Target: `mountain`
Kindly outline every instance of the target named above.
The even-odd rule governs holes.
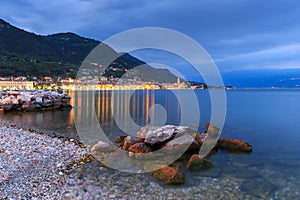
[[[238,88],[273,88],[271,87],[280,88],[300,88],[300,68],[296,69],[260,69],[244,70],[222,73],[223,79],[225,84],[232,85]]]
[[[0,19],[0,76],[26,76],[30,78],[35,77],[39,77],[40,78],[45,76],[58,77],[71,77],[75,78],[78,70],[81,64],[89,53],[98,45],[102,43],[99,41],[79,36],[73,33],[59,33],[45,36],[34,34],[18,28]],[[142,79],[163,82],[176,82],[177,77],[175,76],[167,70],[155,69],[148,65],[144,62],[133,57],[129,54],[119,54],[117,59],[110,64],[102,75],[109,77],[122,77],[128,70],[132,71],[134,75],[138,76]],[[108,47],[108,50],[113,54],[118,54],[114,50]],[[134,68],[141,65],[144,65],[137,72]],[[93,71],[89,73],[93,76]]]

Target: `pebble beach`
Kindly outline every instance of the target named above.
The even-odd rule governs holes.
[[[17,127],[13,125],[2,123],[0,129],[0,199],[100,199],[177,199],[281,199],[288,196],[284,191],[278,191],[270,196],[265,196],[265,191],[260,191],[258,187],[255,192],[262,192],[254,197],[242,191],[241,190],[241,184],[243,180],[230,177],[216,178],[211,177],[195,176],[197,180],[197,184],[186,186],[168,186],[161,184],[148,174],[135,174],[125,173],[103,167],[99,162],[92,162],[88,164],[84,164],[81,168],[77,167],[72,168],[72,173],[68,173],[65,169],[68,164],[80,159],[85,155],[90,153],[86,148],[79,145],[75,142],[61,138],[53,137],[34,131]],[[291,196],[295,197],[295,193]]]
[[[3,123],[0,129],[0,199],[61,199],[63,191],[62,187],[66,181],[64,174],[59,171],[60,166],[82,156],[87,151],[83,148],[78,147],[71,142],[56,138],[52,138],[46,135],[42,135],[35,132],[32,132]]]

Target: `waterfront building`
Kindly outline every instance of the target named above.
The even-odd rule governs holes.
[[[0,81],[0,90],[33,90],[34,88],[34,82],[32,81]]]

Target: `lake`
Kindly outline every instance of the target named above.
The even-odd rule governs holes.
[[[241,199],[245,197],[262,199],[266,198],[279,199],[283,197],[287,199],[300,199],[300,103],[300,90],[292,89],[253,89],[251,90],[226,90],[227,108],[225,124],[221,136],[244,140],[253,146],[253,152],[249,154],[234,154],[220,151],[215,155],[209,158],[215,165],[217,170],[195,174],[187,173],[187,183],[181,187],[191,187],[197,185],[197,181],[203,177],[211,177],[219,181],[229,178],[236,180],[240,185],[230,190],[238,190],[237,197]],[[81,140],[85,133],[77,133],[74,121],[84,115],[89,115],[89,110],[83,109],[82,105],[93,106],[97,120],[107,137],[112,140],[118,135],[124,135],[129,129],[125,126],[133,122],[138,126],[169,124],[177,124],[187,125],[198,131],[204,131],[206,122],[209,122],[211,113],[210,109],[211,101],[207,90],[195,90],[199,104],[197,109],[192,104],[188,111],[191,113],[191,118],[181,119],[182,107],[172,91],[163,90],[155,91],[99,91],[92,97],[85,92],[68,92],[72,99],[72,104],[75,105],[72,110],[63,110],[21,113],[1,113],[1,120],[10,121],[23,127],[33,127],[47,133],[53,133]],[[193,113],[200,109],[200,121],[193,119]],[[183,90],[176,93],[184,96],[188,91]]]

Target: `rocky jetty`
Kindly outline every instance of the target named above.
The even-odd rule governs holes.
[[[119,136],[115,139],[119,146],[111,143],[100,141],[93,146],[91,150],[97,159],[104,162],[106,166],[121,169],[138,167],[141,171],[150,172],[152,175],[166,184],[173,184],[175,185],[184,183],[185,179],[181,168],[173,167],[172,164],[179,161],[187,162],[183,168],[192,172],[208,170],[215,166],[208,159],[217,152],[218,148],[233,153],[248,153],[252,151],[252,147],[247,143],[240,140],[225,138],[218,139],[221,130],[211,124],[207,124],[206,131],[202,133],[199,133],[185,126],[180,126],[168,125],[161,127],[143,127],[133,136]],[[166,163],[161,161],[166,161],[168,158],[172,163],[166,165]],[[126,163],[122,166],[118,164],[117,160]]]
[[[70,107],[70,100],[71,98],[67,95],[52,91],[36,90],[38,91],[6,91],[0,92],[0,109],[4,111],[10,111],[14,110],[21,111],[32,111],[37,110],[54,109],[66,107]]]

